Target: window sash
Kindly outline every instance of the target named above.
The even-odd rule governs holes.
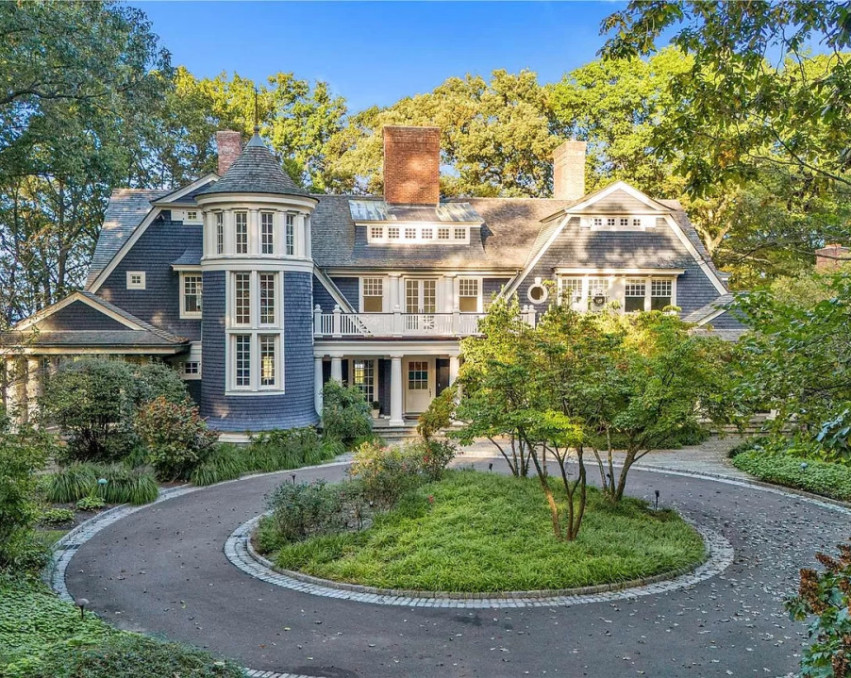
[[[216,253],[221,255],[224,251],[224,214],[221,212],[215,212],[216,230]]]
[[[260,308],[260,316],[259,323],[262,325],[271,325],[276,323],[276,298],[277,274],[273,273],[260,273],[258,276]]]
[[[234,377],[234,387],[250,388],[251,384],[251,334],[239,334],[233,335]]]
[[[353,359],[351,362],[352,382],[363,394],[370,404],[377,399],[375,396],[375,365],[374,360],[366,359]]]
[[[258,336],[259,348],[259,385],[262,387],[272,387],[277,385],[277,352],[278,336],[262,334]]]
[[[286,254],[290,256],[294,255],[294,243],[295,239],[294,226],[294,215],[288,213],[286,216],[285,234],[286,250]]]
[[[274,254],[274,214],[270,212],[261,212],[261,250],[262,254]]]
[[[201,314],[202,310],[202,276],[197,274],[184,274],[183,281],[184,314]]]
[[[248,237],[247,212],[235,212],[235,252],[238,254],[248,254]]]
[[[251,273],[234,273],[234,325],[251,325]]]

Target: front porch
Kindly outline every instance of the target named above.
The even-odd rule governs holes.
[[[432,400],[456,380],[459,367],[459,349],[457,341],[451,345],[424,347],[393,347],[393,351],[380,344],[352,347],[349,351],[329,350],[317,345],[314,353],[316,405],[317,413],[322,411],[322,387],[331,379],[359,388],[377,413],[374,423],[375,429],[390,429],[416,426],[418,416],[427,409]]]

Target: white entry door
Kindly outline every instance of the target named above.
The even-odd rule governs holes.
[[[427,409],[433,397],[435,390],[435,371],[434,358],[420,357],[405,359],[405,367],[403,377],[405,381],[405,412],[410,413],[421,413]]]
[[[405,304],[407,324],[406,329],[410,331],[427,331],[433,329],[435,321],[434,316],[436,309],[436,279],[405,279]]]

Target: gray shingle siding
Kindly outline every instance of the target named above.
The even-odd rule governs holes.
[[[746,329],[747,327],[742,321],[737,318],[734,311],[727,311],[707,323],[709,325],[716,329]]]
[[[502,288],[510,282],[510,278],[484,278],[482,284],[482,294],[483,306],[486,308],[492,299],[502,291]]]
[[[360,308],[359,292],[360,288],[359,278],[355,277],[333,277],[332,280],[346,299],[356,311]],[[331,305],[326,311],[333,310],[334,303],[333,300]],[[323,311],[327,308],[322,305]]]
[[[615,190],[609,195],[597,201],[587,208],[587,213],[626,213],[643,212],[647,211],[648,207],[645,203],[635,198],[622,190]]]
[[[89,331],[100,330],[104,331],[127,330],[127,326],[84,303],[77,300],[35,324],[40,331]]]
[[[684,315],[705,305],[719,296],[718,291],[680,240],[667,224],[662,227],[642,232],[604,231],[593,231],[579,226],[578,219],[573,218],[526,277],[518,289],[519,300],[523,306],[529,303],[527,292],[537,276],[544,280],[554,280],[556,268],[586,267],[591,268],[663,268],[684,269],[684,273],[677,278],[677,303]]]
[[[171,269],[171,262],[175,261],[189,248],[202,248],[202,227],[198,225],[184,225],[179,221],[156,220],[152,223],[119,263],[98,291],[98,295],[136,316],[156,326],[194,341],[201,340],[201,320],[180,319],[179,274]],[[144,271],[146,275],[146,290],[128,290],[126,284],[127,271]],[[204,301],[206,305],[206,289],[204,289]]]
[[[336,303],[333,298],[325,287],[314,275],[312,279],[313,289],[313,301],[314,305],[319,305],[324,312],[331,312]]]
[[[217,430],[236,432],[298,427],[316,424],[318,419],[314,406],[314,372],[312,342],[311,289],[311,273],[284,272],[284,329],[283,362],[285,393],[266,396],[225,396],[226,374],[226,341],[224,324],[225,310],[225,272],[203,272],[205,303],[203,324],[202,381],[202,415],[208,418],[208,423]]]

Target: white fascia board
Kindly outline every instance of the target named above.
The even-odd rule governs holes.
[[[150,225],[161,212],[162,208],[154,207],[144,218],[110,261],[108,265],[101,271],[92,283],[87,289],[88,292],[96,293],[126,255],[138,241]]]
[[[31,347],[5,348],[0,354],[29,355],[33,354],[40,355],[100,355],[104,354],[115,355],[176,355],[186,350],[184,345],[170,347],[156,347],[146,348],[121,346],[117,347]]]
[[[166,206],[173,202],[207,184],[214,180],[218,180],[219,176],[215,173],[209,173],[202,177],[183,187],[161,197],[151,202],[156,206]]]
[[[603,189],[598,193],[587,199],[566,209],[565,213],[571,213],[584,211],[593,204],[606,197],[617,190],[622,190],[628,194],[646,205],[655,213],[661,212],[668,213],[671,209],[657,202],[642,192],[638,190],[621,180],[619,180]]]
[[[172,270],[179,272],[200,272],[203,270],[201,264],[195,265],[190,265],[172,264],[171,266]]]
[[[653,268],[608,268],[578,267],[568,267],[564,268],[554,268],[555,274],[574,275],[650,275],[668,276],[681,275],[685,273],[685,269]]]
[[[357,277],[361,275],[395,275],[401,277],[432,276],[448,275],[459,276],[488,277],[492,276],[499,277],[510,277],[518,273],[517,267],[501,269],[495,268],[475,268],[463,269],[455,267],[434,267],[411,269],[400,269],[396,267],[384,267],[377,265],[373,267],[328,268],[323,269],[325,275],[343,277]]]
[[[565,227],[573,215],[565,214],[562,219],[549,238],[534,256],[530,262],[524,267],[514,280],[509,283],[498,296],[497,298],[507,298],[514,294],[519,286],[538,263],[543,255],[551,246],[563,231]]]
[[[144,328],[115,312],[98,303],[87,296],[79,292],[75,292],[64,299],[42,310],[17,324],[12,328],[15,330],[24,330],[41,321],[77,301],[81,302],[114,320],[133,330],[142,330]]]
[[[314,343],[314,358],[358,356],[390,358],[396,356],[457,356],[461,354],[460,341],[456,339],[438,340],[434,341],[381,339],[375,340],[358,340],[316,339]]]

